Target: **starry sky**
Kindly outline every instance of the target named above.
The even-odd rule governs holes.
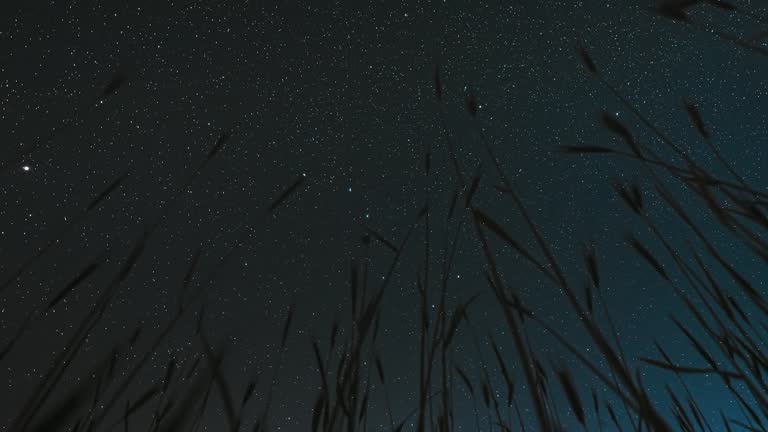
[[[211,340],[228,342],[232,349],[223,367],[234,386],[241,389],[252,376],[262,375],[255,397],[263,399],[278,357],[283,358],[271,422],[276,430],[308,430],[319,376],[311,353],[311,337],[327,342],[332,319],[348,314],[350,262],[369,253],[371,281],[384,278],[393,255],[375,239],[368,250],[360,239],[370,230],[398,245],[428,199],[435,268],[458,231],[458,247],[448,287],[453,304],[479,294],[469,313],[488,361],[493,355],[484,335],[493,335],[512,362],[513,349],[486,280],[473,229],[446,217],[457,184],[444,143],[452,141],[466,177],[484,173],[473,203],[494,216],[525,245],[535,244],[518,213],[492,186],[500,184],[479,142],[487,142],[570,275],[585,281],[581,252],[585,243],[595,244],[607,301],[624,348],[635,356],[654,357],[654,339],[687,355],[667,316],[681,307],[673,291],[626,247],[624,235],[644,229],[610,189],[612,179],[635,181],[644,176],[636,163],[615,158],[564,155],[558,147],[573,144],[613,145],[620,141],[599,124],[603,109],[626,122],[641,139],[654,139],[610,92],[586,72],[575,53],[578,42],[587,48],[605,76],[623,95],[706,166],[720,169],[700,144],[682,106],[684,97],[699,102],[725,157],[752,183],[765,188],[767,81],[765,58],[701,31],[653,15],[651,1],[413,1],[234,1],[32,2],[0,5],[0,125],[4,147],[0,172],[0,271],[4,280],[35,257],[0,295],[1,340],[8,341],[32,310],[37,310],[90,263],[103,258],[105,264],[44,316],[37,317],[0,370],[2,419],[10,419],[23,400],[15,397],[38,382],[78,324],[145,229],[155,227],[137,264],[82,347],[83,354],[61,381],[72,386],[96,359],[142,324],[147,335],[161,331],[178,308],[178,293],[193,255],[201,251],[193,285],[205,286],[205,325]],[[419,320],[415,281],[423,270],[423,228],[406,247],[383,298],[379,350],[390,378],[393,410],[403,418],[415,404]],[[507,280],[542,318],[559,327],[576,346],[590,345],[554,286],[498,244],[499,264]],[[183,320],[136,378],[137,389],[161,376],[173,352],[183,358],[193,351],[195,317]],[[693,12],[706,25],[747,33],[761,30],[756,17],[701,9]],[[454,359],[472,372],[480,362],[469,330],[458,333]],[[727,255],[756,281],[765,280],[766,266],[731,247]],[[542,332],[530,333],[545,360],[571,362],[561,348]],[[736,409],[717,398],[719,387],[703,379],[695,384],[705,409]],[[649,197],[673,242],[685,245],[688,238],[669,212]],[[473,431],[472,403],[457,399],[457,425]],[[279,349],[282,327],[291,304],[296,309],[284,354]],[[123,181],[99,206],[86,212],[94,197],[122,175]],[[387,423],[379,398],[372,400],[371,429]],[[301,184],[272,212],[269,206],[299,178]],[[206,155],[225,133],[230,134],[220,152],[206,164]],[[468,95],[478,98],[478,113],[472,117],[464,106]],[[443,100],[435,98],[434,70],[439,70]],[[221,413],[213,408],[205,416],[212,426],[221,421]],[[737,4],[768,16],[758,1]],[[424,153],[431,152],[431,175],[424,176]],[[664,384],[664,375],[648,372],[647,382]],[[714,233],[714,240],[728,249],[729,237]],[[117,80],[121,86],[105,96],[104,89]],[[686,203],[696,216],[705,214],[695,203]],[[585,372],[576,382],[595,383]]]

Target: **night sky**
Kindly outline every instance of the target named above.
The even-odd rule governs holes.
[[[62,391],[88,379],[88,370],[142,325],[138,347],[145,350],[176,314],[187,268],[198,250],[200,257],[187,292],[203,293],[161,344],[126,392],[134,402],[144,388],[161,379],[172,355],[185,371],[201,350],[195,332],[201,304],[205,304],[203,326],[212,346],[229,346],[222,370],[238,395],[258,375],[254,400],[241,430],[252,430],[281,359],[270,415],[270,430],[308,431],[320,379],[312,349],[313,337],[327,351],[333,319],[349,320],[351,262],[369,262],[368,284],[378,286],[386,276],[394,254],[371,231],[398,246],[428,200],[430,211],[430,278],[437,285],[443,258],[455,237],[459,241],[448,283],[448,302],[453,306],[479,294],[469,308],[470,325],[458,327],[452,360],[470,375],[479,377],[481,361],[489,364],[494,391],[502,400],[507,395],[488,337],[496,339],[523,394],[525,387],[506,325],[485,276],[486,264],[462,196],[450,220],[447,216],[458,184],[446,144],[451,142],[467,181],[482,173],[472,205],[495,217],[519,242],[535,250],[536,242],[510,199],[493,187],[502,183],[484,149],[488,144],[577,289],[589,281],[582,255],[586,243],[595,245],[603,292],[622,346],[630,358],[658,357],[655,339],[677,358],[695,358],[695,352],[669,319],[670,313],[689,319],[673,289],[626,245],[627,232],[652,244],[650,232],[610,188],[613,181],[637,181],[648,192],[646,206],[674,245],[689,251],[697,247],[696,239],[651,191],[652,185],[639,163],[608,155],[564,155],[560,146],[582,144],[621,147],[621,139],[600,124],[603,110],[625,123],[640,140],[662,150],[659,140],[579,62],[576,46],[586,47],[606,80],[701,164],[716,173],[728,175],[702,143],[684,110],[683,100],[696,100],[724,157],[757,189],[766,190],[768,86],[765,55],[732,45],[707,28],[749,35],[760,32],[768,13],[759,2],[735,2],[744,13],[729,13],[702,4],[691,10],[699,28],[654,15],[654,1],[413,1],[227,1],[45,2],[34,0],[0,5],[0,130],[3,134],[0,173],[0,276],[11,283],[0,292],[0,342],[10,341],[29,315],[32,323],[5,358],[0,373],[0,430],[5,430],[70,339],[83,315],[93,308],[147,229],[151,231],[144,249],[57,386]],[[403,249],[383,297],[377,346],[388,380],[387,390],[396,419],[404,419],[417,404],[420,310],[417,281],[424,274],[424,228],[419,223]],[[592,356],[594,349],[558,289],[495,237],[491,243],[505,280],[539,316]],[[765,289],[766,265],[720,229],[696,199],[683,199],[684,206],[707,230],[728,259],[760,289]],[[612,396],[546,332],[532,325],[528,337],[546,365],[569,365],[586,402],[592,385],[608,400]],[[719,419],[719,409],[737,418],[742,413],[715,376],[690,381],[705,414]],[[632,360],[633,367],[641,367],[649,395],[667,411],[664,385],[675,379]],[[456,430],[477,430],[469,394],[456,383]],[[368,430],[390,430],[383,393],[372,392]],[[206,430],[225,430],[222,407],[215,391],[203,418]],[[51,309],[45,306],[93,261],[101,265]],[[520,400],[523,422],[533,431],[537,424],[530,403]],[[119,177],[123,182],[92,210],[88,204]],[[295,305],[285,350],[279,345],[290,305]],[[568,430],[579,430],[562,398],[561,419]],[[138,413],[132,427],[142,431],[151,413]],[[480,429],[499,430],[481,409]],[[124,397],[102,430],[122,416]],[[466,98],[477,98],[477,114],[468,113]],[[442,100],[435,95],[435,71],[439,72]],[[217,143],[224,144],[213,158],[205,159]],[[426,152],[430,154],[430,174],[424,170]]]

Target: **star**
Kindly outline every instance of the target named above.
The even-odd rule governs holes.
[[[21,167],[24,172],[27,172],[31,170],[31,167],[29,165],[25,165]]]

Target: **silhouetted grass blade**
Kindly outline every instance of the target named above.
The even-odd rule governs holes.
[[[676,21],[687,22],[689,19],[687,11],[690,7],[703,1],[704,0],[659,0],[655,9],[655,10],[659,15]]]
[[[603,126],[611,132],[621,137],[624,142],[628,144],[631,148],[635,148],[636,144],[636,141],[634,137],[627,127],[623,124],[613,115],[604,110],[601,119]]]
[[[574,154],[601,154],[616,153],[613,149],[607,147],[594,145],[568,145],[560,147],[565,153]]]
[[[231,136],[231,131],[224,131],[219,137],[213,147],[209,151],[206,158],[206,162],[212,160],[222,149],[225,144],[230,140]]]
[[[172,357],[169,362],[166,368],[166,372],[163,380],[162,389],[162,393],[166,393],[167,390],[176,368],[176,358]]]
[[[628,243],[632,246],[635,251],[661,276],[666,280],[670,280],[666,272],[660,263],[644,245],[632,235],[628,235],[627,238]]]
[[[584,426],[586,426],[585,413],[582,403],[575,385],[569,372],[565,369],[561,369],[556,372],[564,392],[573,411],[579,422]]]
[[[284,348],[289,334],[292,321],[295,309],[295,304],[290,304],[286,319],[284,323],[281,339],[281,345],[280,343],[281,350]]]
[[[594,245],[590,245],[585,247],[584,256],[585,263],[589,274],[593,284],[596,288],[600,288],[600,278],[595,250]]]
[[[87,207],[87,212],[95,208],[103,201],[114,191],[121,186],[127,175],[128,174],[123,174],[111,183],[99,194],[91,201]]]
[[[398,247],[378,233],[369,227],[366,226],[365,228],[368,233],[374,238],[396,254],[397,254],[399,250]]]
[[[585,66],[588,71],[594,75],[598,74],[597,68],[591,56],[590,55],[581,43],[577,43],[577,52],[579,56],[581,63]]]
[[[276,209],[282,204],[304,183],[306,179],[306,175],[301,175],[285,190],[281,194],[278,198],[273,201],[269,208],[269,212],[272,212]]]
[[[48,412],[38,413],[37,418],[38,422],[29,429],[32,432],[46,432],[58,430],[67,425],[79,414],[86,414],[82,412],[91,396],[93,388],[92,380],[88,379],[76,386],[58,403],[51,409]]]
[[[465,208],[470,208],[471,206],[472,200],[479,187],[482,175],[481,168],[482,167],[478,167],[478,172],[473,178],[470,186],[465,196]]]
[[[126,75],[121,71],[116,71],[112,78],[103,88],[100,95],[100,100],[104,100],[118,91],[125,83],[127,79]]]
[[[705,138],[709,138],[710,134],[696,105],[692,101],[688,100],[683,101],[687,113],[692,123],[701,136]]]
[[[117,280],[121,281],[125,280],[131,271],[134,267],[136,263],[143,253],[150,233],[146,230],[143,235],[131,251],[121,269]]]
[[[477,96],[475,93],[471,93],[466,96],[465,103],[465,107],[467,111],[473,118],[477,115],[479,108],[479,101]]]
[[[465,386],[471,395],[474,396],[474,388],[472,384],[472,382],[463,370],[457,366],[456,365],[455,369]]]
[[[49,301],[46,310],[50,310],[66,297],[72,290],[84,281],[97,271],[103,263],[103,256],[90,264],[84,269],[72,280],[53,298]]]
[[[636,184],[631,185],[630,188],[625,187],[617,182],[614,182],[613,187],[616,192],[628,207],[634,212],[640,216],[643,212],[643,202],[642,193]]]

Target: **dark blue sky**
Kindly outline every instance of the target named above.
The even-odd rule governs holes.
[[[46,301],[92,259],[105,251],[112,269],[145,226],[156,220],[178,189],[182,191],[127,283],[105,314],[76,369],[84,372],[89,359],[109,350],[111,338],[127,338],[138,322],[155,332],[174,315],[176,294],[193,251],[202,244],[201,273],[217,272],[207,291],[207,325],[214,340],[230,339],[234,348],[224,368],[239,389],[255,371],[263,374],[257,395],[264,397],[289,303],[297,306],[272,422],[284,430],[307,430],[318,379],[310,349],[310,335],[326,341],[333,317],[348,314],[350,260],[364,253],[360,241],[366,225],[397,244],[423,204],[427,185],[433,214],[434,266],[465,211],[448,223],[445,218],[456,183],[445,146],[443,115],[465,174],[485,173],[473,203],[493,216],[524,244],[535,243],[510,201],[492,188],[500,183],[479,142],[486,139],[576,286],[587,279],[581,256],[583,242],[595,242],[607,302],[625,350],[633,357],[656,357],[654,339],[685,357],[693,354],[666,317],[682,308],[669,285],[653,274],[623,241],[627,232],[649,240],[647,229],[619,200],[609,186],[615,178],[652,187],[639,163],[608,157],[564,156],[558,146],[580,143],[620,147],[620,140],[600,126],[601,110],[615,114],[647,145],[661,150],[661,143],[604,87],[581,67],[574,49],[581,40],[610,84],[706,167],[724,175],[687,119],[682,99],[698,102],[724,155],[756,187],[765,189],[766,87],[765,58],[706,33],[653,15],[650,1],[588,2],[579,1],[429,2],[308,2],[267,0],[243,2],[28,3],[3,6],[0,40],[0,121],[7,162],[0,188],[0,271],[7,276],[54,238],[62,238],[2,295],[0,329],[11,336],[31,308]],[[414,283],[422,267],[423,228],[406,249],[384,298],[379,352],[393,381],[389,390],[397,416],[403,416],[415,405],[419,319]],[[51,353],[62,349],[73,321],[93,304],[96,287],[112,278],[111,270],[103,270],[29,331],[0,374],[8,395],[25,391],[46,369]],[[493,363],[486,335],[492,334],[515,362],[510,339],[483,273],[484,262],[472,229],[464,225],[448,290],[453,304],[481,292],[468,314],[480,335],[486,361]],[[493,242],[505,280],[543,317],[579,346],[589,346],[560,293],[499,242]],[[766,277],[765,267],[719,230],[696,199],[684,202],[735,264],[758,284]],[[142,383],[161,377],[171,351],[189,355],[194,318],[188,318],[141,375]],[[759,20],[702,7],[693,12],[696,22],[749,35],[761,30]],[[675,245],[685,245],[692,235],[649,192],[648,207]],[[61,236],[62,229],[81,214],[92,197],[127,169],[131,173],[115,195]],[[467,327],[457,335],[455,362],[476,374],[479,361]],[[697,383],[704,408],[734,410],[711,378]],[[567,361],[560,346],[537,329],[530,334],[544,361]],[[190,185],[186,180],[224,130],[233,131],[223,150]],[[370,283],[384,275],[392,255],[374,240]],[[307,180],[274,214],[266,214],[271,201],[303,173]],[[99,103],[99,92],[118,70],[126,81],[116,93]],[[463,430],[473,430],[471,401],[456,398]],[[648,372],[654,399],[669,375]],[[480,111],[473,119],[464,108],[467,94],[477,95]],[[432,79],[439,64],[444,101],[437,103]],[[426,149],[432,149],[432,174],[426,180],[421,169]],[[383,422],[383,400],[376,396],[371,422]],[[583,371],[576,380],[585,391],[595,380]],[[742,9],[764,14],[756,2],[737,2]],[[19,408],[2,398],[2,410]],[[215,264],[235,249],[223,268]]]

